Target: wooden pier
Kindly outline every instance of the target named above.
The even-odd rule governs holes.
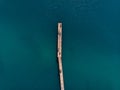
[[[60,90],[64,90],[64,82],[63,73],[62,60],[62,23],[58,23],[58,40],[57,53],[58,62],[59,72],[60,86]]]

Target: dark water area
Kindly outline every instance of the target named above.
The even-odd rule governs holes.
[[[0,90],[60,90],[59,85],[58,71],[57,67],[56,56],[56,51],[57,29],[57,23],[62,21],[63,25],[63,63],[65,83],[65,90],[120,90],[120,0],[59,0],[0,0]]]

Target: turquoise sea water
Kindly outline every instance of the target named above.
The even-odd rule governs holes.
[[[57,26],[58,21],[63,23],[63,63],[65,83],[65,90],[120,90],[120,0],[0,0],[0,90],[60,90],[59,85],[59,81],[57,68],[56,55]]]

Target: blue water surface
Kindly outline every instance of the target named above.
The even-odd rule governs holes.
[[[59,85],[59,80],[57,64],[56,56],[57,28],[57,23],[62,21],[63,25],[63,64],[65,84],[65,90],[120,90],[120,0],[0,0],[0,90],[60,90]]]

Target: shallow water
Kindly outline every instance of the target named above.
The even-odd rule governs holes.
[[[63,0],[18,0],[1,0],[0,3],[0,90],[59,90],[59,81],[57,67],[56,57],[57,23],[62,21],[63,25],[63,63],[65,83],[65,89],[68,90],[120,90],[120,70],[119,72],[120,64],[120,25],[119,27],[120,19],[120,9],[119,0],[71,0],[67,1]]]

